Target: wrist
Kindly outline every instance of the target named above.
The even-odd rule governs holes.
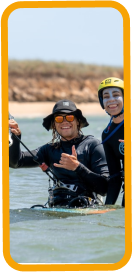
[[[76,160],[75,163],[75,168],[74,166],[73,171],[77,171],[76,170],[78,167],[80,163],[78,163],[80,162]]]

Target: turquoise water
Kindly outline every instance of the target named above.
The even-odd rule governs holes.
[[[51,215],[41,211],[36,211],[30,210],[30,207],[35,204],[44,204],[47,200],[48,178],[39,168],[23,169],[10,169],[10,253],[12,258],[18,263],[115,263],[121,260],[125,251],[125,235],[124,208],[104,214],[79,216],[59,214]],[[51,132],[45,131],[42,125],[42,118],[16,119],[18,122],[22,132],[22,140],[31,150],[48,142],[51,140]],[[90,126],[82,130],[85,135],[90,134],[100,139],[102,130],[106,127],[109,117],[99,117],[87,117],[90,124]],[[121,203],[122,195],[120,195],[116,204],[120,205]]]

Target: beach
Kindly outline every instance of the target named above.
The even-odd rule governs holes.
[[[28,118],[37,117],[44,117],[52,113],[52,110],[55,104],[55,102],[20,102],[10,101],[9,104],[9,111],[13,116],[18,117],[30,117]],[[95,102],[93,103],[79,103],[81,104],[76,103],[77,108],[78,108],[82,111],[83,115],[102,115],[102,116],[106,115],[105,111],[101,108],[100,104]]]

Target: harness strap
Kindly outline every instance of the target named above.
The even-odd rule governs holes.
[[[102,144],[106,142],[119,128],[124,124],[124,120],[110,133],[102,142]]]

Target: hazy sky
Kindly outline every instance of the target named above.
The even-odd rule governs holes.
[[[118,10],[111,8],[49,8],[42,9],[18,9],[12,12],[9,17],[8,26],[9,34],[8,38],[9,52],[9,59],[40,59],[46,61],[56,61],[79,62],[93,64],[119,66],[123,66],[123,20],[122,16]]]

